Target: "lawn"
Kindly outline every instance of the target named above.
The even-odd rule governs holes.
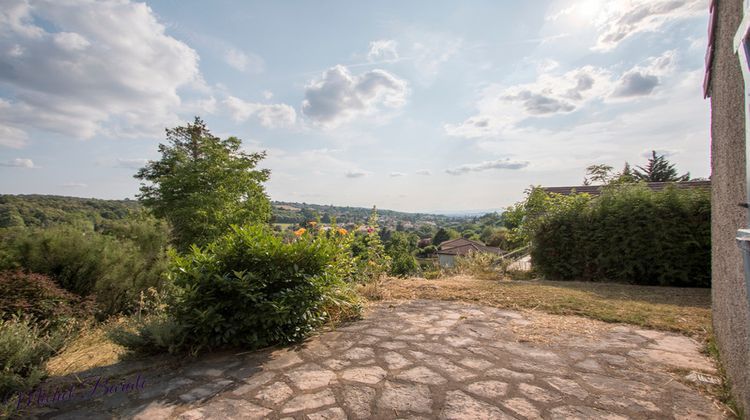
[[[430,299],[467,301],[505,308],[523,310],[535,310],[558,315],[576,315],[604,321],[632,324],[648,328],[678,332],[691,336],[705,343],[711,337],[711,289],[659,287],[587,282],[515,281],[482,280],[463,275],[430,280],[419,278],[389,278],[382,282],[376,295],[380,299]]]

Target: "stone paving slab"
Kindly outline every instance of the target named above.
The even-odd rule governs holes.
[[[231,353],[213,354],[176,367],[163,364],[142,372],[149,379],[143,391],[76,403],[59,404],[39,413],[39,417],[61,419],[87,418],[196,419],[257,418],[288,419],[438,418],[442,419],[579,418],[615,419],[638,418],[720,419],[723,415],[714,401],[682,380],[687,370],[714,373],[713,363],[700,352],[700,345],[688,337],[672,334],[586,320],[597,325],[596,335],[561,330],[545,344],[521,339],[518,333],[533,326],[543,316],[455,302],[421,300],[378,304],[360,321],[314,337],[294,348],[239,354]]]

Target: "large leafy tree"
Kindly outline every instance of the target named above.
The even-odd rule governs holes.
[[[166,144],[159,144],[160,160],[150,162],[138,171],[134,177],[142,181],[138,197],[147,208],[151,209],[156,216],[168,220],[172,226],[175,243],[179,250],[187,250],[192,244],[203,245],[225,233],[231,224],[261,223],[270,220],[270,203],[262,185],[270,175],[270,171],[256,169],[257,164],[265,157],[265,153],[245,153],[241,151],[241,140],[233,136],[223,140],[211,134],[202,120],[196,117],[193,123],[166,130]]]
[[[675,182],[688,181],[690,177],[689,173],[679,176],[674,164],[669,162],[664,155],[657,154],[656,151],[652,151],[652,156],[645,167],[639,166],[634,170],[633,175],[636,179],[649,182]]]

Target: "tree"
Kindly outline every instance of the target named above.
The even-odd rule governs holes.
[[[670,163],[665,157],[664,155],[658,155],[656,151],[652,151],[652,156],[648,161],[646,167],[638,166],[633,173],[636,179],[649,182],[675,182],[688,181],[690,177],[689,173],[679,176],[674,164]]]
[[[241,151],[241,139],[230,137],[224,140],[212,135],[202,120],[196,117],[193,123],[166,130],[167,144],[159,144],[160,160],[150,162],[136,173],[135,177],[141,181],[139,200],[158,217],[166,219],[172,226],[175,245],[182,251],[186,250],[193,244],[204,245],[224,234],[232,224],[263,223],[270,219],[271,207],[262,185],[269,177],[271,171],[254,169],[265,156],[265,152],[247,154]]]
[[[613,168],[612,166],[604,164],[598,164],[594,165],[591,165],[586,168],[586,176],[584,180],[584,185],[589,185],[593,182],[600,184],[608,184],[612,180],[613,176],[612,174]]]
[[[451,239],[456,239],[460,237],[460,234],[456,230],[449,228],[440,228],[435,234],[432,241],[435,246],[439,246],[441,243]]]

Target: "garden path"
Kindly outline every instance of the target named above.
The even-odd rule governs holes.
[[[421,300],[406,302],[392,302],[375,305],[363,319],[336,330],[322,333],[293,348],[246,353],[213,354],[179,365],[166,358],[116,367],[121,375],[129,365],[128,376],[146,380],[127,392],[115,392],[86,399],[53,403],[37,414],[46,418],[167,418],[190,419],[213,418],[291,418],[302,419],[391,418],[499,419],[506,418],[724,418],[719,406],[684,377],[691,371],[715,373],[711,361],[701,353],[698,343],[684,336],[580,318],[513,311],[455,302]],[[93,373],[105,376],[114,372],[105,370]]]

